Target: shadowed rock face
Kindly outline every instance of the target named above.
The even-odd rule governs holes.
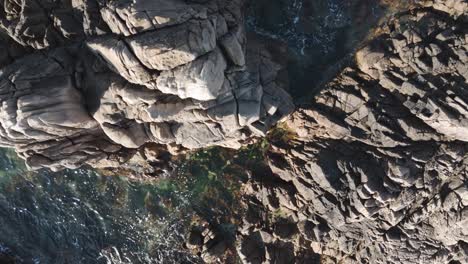
[[[319,263],[358,263],[466,263],[468,259],[467,196],[468,106],[467,16],[468,6],[465,1],[436,1],[433,5],[424,3],[428,8],[416,8],[392,18],[382,29],[380,34],[356,54],[356,65],[345,70],[316,95],[313,104],[299,107],[285,123],[296,135],[287,143],[275,142],[268,156],[271,172],[255,176],[245,185],[247,216],[239,230],[238,252],[246,263]]]
[[[291,100],[276,77],[283,67],[275,61],[260,41],[250,41],[248,46],[242,20],[243,1],[190,1],[176,0],[166,1],[92,0],[88,1],[2,0],[0,11],[1,46],[6,50],[0,58],[0,103],[0,142],[3,146],[14,147],[31,168],[48,167],[53,169],[74,168],[87,164],[97,167],[116,166],[127,160],[138,149],[149,142],[192,149],[216,145],[237,148],[242,140],[264,133],[279,120],[294,109]]]

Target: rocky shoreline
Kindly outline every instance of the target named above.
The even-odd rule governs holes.
[[[419,8],[399,14],[386,24],[379,36],[356,54],[356,66],[347,68],[318,94],[310,105],[300,107],[284,123],[294,135],[288,142],[273,143],[267,155],[272,174],[259,175],[247,184],[247,207],[251,215],[239,230],[241,242],[238,251],[247,263],[314,263],[305,259],[310,252],[321,255],[325,263],[463,263],[467,261],[467,154],[468,117],[466,21],[464,17],[455,18],[446,12],[457,13],[453,9],[441,7],[437,10],[430,8]],[[281,217],[271,223],[265,221],[258,208],[265,214],[281,213]]]
[[[97,168],[144,166],[155,168],[154,174],[174,157],[191,150],[214,146],[221,146],[235,149],[266,136],[269,144],[263,153],[265,161],[260,171],[246,167],[249,177],[242,180],[240,202],[243,214],[231,239],[227,239],[218,222],[206,221],[194,226],[187,236],[187,248],[208,263],[231,263],[236,259],[246,263],[468,263],[468,168],[468,3],[463,0],[436,0],[418,1],[392,16],[355,55],[355,61],[328,83],[307,103],[294,107],[284,75],[287,67],[281,57],[281,45],[258,36],[247,35],[244,30],[243,1],[212,0],[158,1],[158,11],[151,8],[156,3],[149,1],[77,1],[72,4],[5,0],[0,13],[0,44],[9,52],[0,59],[0,103],[0,142],[2,146],[13,147],[32,169],[45,167],[55,170],[78,167],[87,164]]]

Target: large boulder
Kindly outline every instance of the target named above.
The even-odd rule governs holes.
[[[274,124],[293,110],[292,101],[281,85],[274,85],[274,80],[283,66],[275,62],[271,54],[250,52],[242,20],[243,1],[186,1],[180,0],[158,1],[90,1],[2,0],[0,11],[0,45],[8,47],[8,53],[0,58],[1,107],[0,112],[0,138],[2,145],[15,148],[31,167],[36,168],[43,166],[55,169],[74,168],[87,164],[94,166],[117,166],[146,144],[154,143],[192,149],[218,145],[234,148],[241,147],[240,142],[257,135],[261,136]],[[270,80],[263,83],[259,69],[268,64]]]

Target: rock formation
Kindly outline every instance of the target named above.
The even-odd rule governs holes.
[[[237,149],[250,138],[263,135],[280,120],[287,116],[288,140],[273,141],[267,156],[270,169],[263,174],[254,174],[244,185],[244,204],[246,213],[237,235],[237,252],[243,263],[434,263],[468,263],[468,174],[467,170],[468,132],[468,3],[464,0],[421,0],[409,10],[395,15],[356,55],[356,63],[345,69],[319,92],[310,104],[297,107],[295,113],[283,79],[284,67],[266,40],[246,34],[243,24],[243,0],[87,0],[65,1],[30,0],[0,0],[0,44],[3,51],[0,55],[0,145],[14,148],[31,168],[48,167],[52,169],[75,168],[85,164],[97,167],[118,166],[131,158],[137,151],[148,153],[159,146],[173,153],[180,149],[196,149],[215,145]],[[227,246],[211,227],[193,232],[187,244],[207,261],[215,262]]]
[[[100,167],[117,166],[127,160],[148,142],[193,149],[216,145],[234,148],[240,147],[240,141],[263,134],[279,120],[293,110],[292,101],[276,78],[283,67],[275,61],[261,42],[252,41],[247,45],[242,18],[243,1],[191,1],[175,0],[153,1],[147,0],[92,1],[2,0],[0,12],[1,45],[7,52],[0,57],[0,85],[1,93],[0,142],[2,146],[14,147],[31,168],[48,167],[52,169],[76,168],[84,164]]]
[[[466,18],[468,5],[465,1],[436,1],[432,5],[428,4],[397,15],[384,26],[376,37],[356,54],[356,65],[345,69],[316,96],[313,103],[298,108],[285,123],[290,130],[290,140],[274,142],[268,158],[271,171],[261,175],[254,175],[246,185],[244,203],[248,211],[238,235],[238,252],[245,263],[330,263],[466,263],[468,259],[468,172],[468,74],[468,26]]]

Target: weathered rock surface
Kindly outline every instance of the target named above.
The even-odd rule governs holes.
[[[193,254],[197,254],[202,258],[205,263],[219,263],[224,256],[227,248],[227,244],[226,239],[222,236],[221,232],[212,227],[207,224],[193,227],[189,234],[187,239],[186,246]]]
[[[468,75],[468,35],[466,19],[468,8],[466,1],[426,1],[423,6],[398,15],[386,24],[378,36],[356,54],[356,65],[345,70],[316,95],[312,104],[300,107],[284,122],[294,135],[287,143],[283,141],[274,142],[268,156],[271,172],[253,176],[245,186],[245,205],[248,211],[238,235],[238,252],[244,263],[466,263],[468,259],[467,194],[468,166]]]
[[[284,121],[294,135],[286,142],[278,139],[267,153],[270,170],[262,174],[254,174],[244,186],[246,215],[238,231],[237,252],[243,263],[468,263],[467,181],[468,121],[468,33],[466,0],[420,0],[417,6],[392,18],[368,44],[357,53],[355,65],[345,69],[318,94],[310,105],[300,107]],[[158,166],[166,161],[167,151],[175,154],[184,149],[195,149],[217,145],[236,149],[253,136],[262,136],[276,123],[292,112],[293,106],[282,77],[284,66],[271,42],[245,33],[243,23],[242,0],[88,0],[66,1],[29,0],[0,0],[0,145],[14,148],[31,168],[48,167],[52,169],[76,168],[85,164],[97,167],[116,167],[131,159],[145,159]],[[210,228],[191,232],[187,246],[199,253],[206,262],[218,262],[227,247],[221,236]]]
[[[293,110],[292,100],[276,80],[283,66],[277,63],[260,41],[247,42],[242,19],[243,1],[185,1],[181,0],[161,1],[93,1],[2,0],[0,11],[0,44],[7,52],[0,56],[0,87],[1,91],[0,142],[3,146],[14,147],[32,168],[47,167],[54,169],[75,168],[87,163],[96,167],[116,166],[129,159],[133,153],[147,143],[155,143],[193,149],[216,145],[234,148],[240,147],[240,141],[263,134],[275,123]]]

